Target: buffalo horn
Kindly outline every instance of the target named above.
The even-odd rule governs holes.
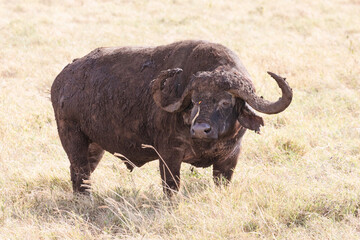
[[[244,85],[243,82],[237,84],[235,83],[232,88],[229,92],[242,99],[250,105],[254,110],[267,114],[275,114],[284,111],[290,104],[292,100],[293,95],[292,90],[288,84],[285,79],[271,72],[267,72],[271,77],[275,79],[282,92],[282,96],[277,101],[273,102],[268,101],[256,95],[252,88]]]
[[[180,68],[172,68],[174,69],[170,69],[162,71],[160,73],[151,83],[151,89],[153,97],[153,98],[157,106],[168,112],[177,112],[182,110],[183,101],[189,93],[188,89],[185,89],[185,90],[181,97],[176,99],[176,98],[169,96],[168,96],[162,91],[163,89],[164,84],[167,79],[173,77],[177,74],[181,73],[183,70]]]

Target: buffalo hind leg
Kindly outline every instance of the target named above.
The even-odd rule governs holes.
[[[97,144],[95,143],[91,143],[88,148],[88,161],[90,165],[90,169],[91,173],[94,171],[101,159],[104,154],[104,150]]]
[[[227,159],[222,161],[218,161],[213,164],[213,177],[214,181],[217,186],[224,185],[226,186],[231,181],[234,170],[237,164],[239,153],[239,149],[238,151]]]
[[[90,187],[89,183],[86,181],[90,179],[91,170],[88,158],[89,142],[87,137],[80,129],[76,123],[71,121],[59,120],[58,124],[59,136],[64,149],[69,159],[70,163],[70,167],[71,179],[74,193],[80,193],[89,194],[88,190]]]

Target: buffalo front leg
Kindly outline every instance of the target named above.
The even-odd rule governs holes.
[[[80,193],[89,194],[88,190],[90,187],[89,182],[86,181],[90,179],[91,169],[88,157],[88,153],[89,141],[86,135],[82,133],[80,129],[75,122],[70,121],[60,120],[58,123],[59,136],[64,149],[70,161],[70,171],[72,184],[74,193]]]
[[[226,159],[220,159],[216,162],[213,165],[213,178],[216,185],[227,185],[231,181],[234,170],[237,164],[239,154],[240,150],[238,150],[228,158]]]
[[[176,162],[171,162],[167,163],[165,162],[161,159],[159,159],[160,172],[162,180],[163,190],[165,194],[169,197],[171,197],[174,193],[178,191],[180,187],[180,173],[181,163],[180,161]]]

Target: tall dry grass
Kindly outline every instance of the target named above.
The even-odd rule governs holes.
[[[0,6],[0,239],[253,239],[258,238],[281,239],[360,239],[359,209],[360,203],[360,63],[360,2],[356,0],[310,1],[260,1],[196,1],[192,0],[136,1],[61,1],[45,0],[9,1],[1,0]],[[183,185],[180,194],[171,202],[162,196],[159,174],[156,161],[129,173],[121,162],[110,155],[106,155],[92,177],[94,200],[73,198],[69,174],[69,164],[58,138],[49,96],[49,89],[54,78],[66,64],[100,46],[145,45],[159,45],[183,39],[203,39],[224,44],[238,53],[253,78],[259,94],[274,101],[280,94],[275,83],[266,74],[267,69],[286,76],[294,91],[294,102],[285,112],[274,116],[264,116],[266,123],[261,136],[248,132],[243,142],[244,147],[231,185],[226,190],[213,187],[210,168],[191,171],[189,165],[183,165],[182,174]]]

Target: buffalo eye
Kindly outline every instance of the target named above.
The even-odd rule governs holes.
[[[224,108],[227,108],[231,106],[231,101],[227,100],[221,100],[219,103],[220,106]]]

